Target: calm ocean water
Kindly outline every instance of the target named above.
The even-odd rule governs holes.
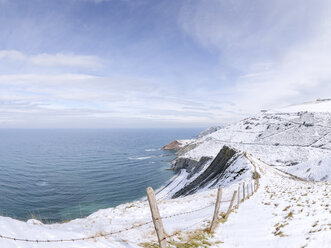
[[[190,138],[199,133],[202,129],[102,129],[98,130],[52,129],[39,130],[7,129],[0,130],[0,215],[25,220],[34,216],[47,222],[54,222],[86,216],[100,209],[115,206],[128,201],[136,200],[144,196],[146,187],[150,186],[157,188],[163,185],[167,180],[173,176],[173,172],[165,169],[169,167],[169,163],[174,157],[174,153],[170,151],[163,151],[159,148],[175,139]]]

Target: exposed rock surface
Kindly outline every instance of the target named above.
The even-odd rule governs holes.
[[[167,145],[163,146],[162,149],[163,150],[176,150],[180,149],[181,143],[176,140],[173,141]]]
[[[213,159],[210,157],[208,157],[202,156],[199,161],[187,158],[179,158],[175,160],[171,168],[175,170],[186,169],[187,172],[191,174],[194,174],[200,171],[205,163],[211,159]]]
[[[225,170],[231,165],[232,160],[231,160],[237,152],[237,151],[226,146],[223,146],[223,147],[215,158],[206,170],[194,180],[190,183],[174,194],[172,198],[176,198],[180,196],[191,194],[202,188],[207,184],[220,178]]]

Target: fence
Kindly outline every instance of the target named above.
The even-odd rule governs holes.
[[[257,178],[245,187],[245,181],[243,184],[243,200],[240,196],[240,191],[241,185],[238,186],[238,191],[235,190],[230,201],[221,201],[222,195],[222,189],[218,187],[216,202],[207,207],[215,205],[213,217],[208,231],[213,233],[215,229],[219,219],[219,210],[221,202],[230,202],[228,209],[223,218],[225,222],[227,220],[233,208],[233,205],[235,201],[236,196],[238,193],[236,208],[239,208],[240,202],[244,201],[254,194],[257,190],[259,186],[259,179]],[[157,236],[159,245],[160,248],[166,248],[167,245],[166,240],[177,235],[183,231],[183,230],[176,232],[171,235],[166,235],[162,221],[164,218],[161,217],[157,205],[157,203],[153,189],[149,187],[146,191],[148,200],[150,207],[152,218]],[[247,188],[247,195],[245,198],[245,192]],[[193,226],[199,223],[197,223],[192,225]],[[189,229],[191,227],[185,229]]]
[[[240,203],[247,199],[256,192],[259,186],[259,182],[258,179],[252,180],[245,188],[245,183],[242,184],[243,199],[241,199],[240,195],[240,191],[241,185],[238,186],[238,191],[236,190],[234,191],[231,200],[222,201],[222,189],[218,187],[216,202],[197,209],[192,210],[162,217],[160,215],[154,191],[150,186],[146,191],[152,217],[153,220],[136,225],[129,228],[125,228],[117,231],[99,234],[100,235],[93,235],[85,237],[69,239],[29,239],[14,237],[6,236],[0,234],[0,239],[4,239],[23,242],[38,243],[49,243],[72,242],[88,240],[92,240],[98,238],[102,238],[112,236],[147,225],[153,223],[157,235],[159,246],[161,248],[165,248],[167,243],[167,239],[171,238],[199,223],[199,222],[181,230],[170,235],[166,235],[163,224],[162,220],[172,218],[178,216],[189,214],[203,210],[213,206],[215,206],[213,215],[210,226],[208,230],[210,232],[214,232],[215,229],[219,220],[219,209],[221,203],[229,202],[229,206],[226,213],[224,217],[222,217],[225,221],[229,217],[235,201],[236,196],[237,194],[237,203],[236,208],[239,208]],[[248,193],[250,189],[251,193]]]

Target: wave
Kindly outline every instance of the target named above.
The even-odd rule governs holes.
[[[42,180],[39,181],[35,183],[37,184],[35,185],[40,186],[47,186],[48,184],[46,181]]]
[[[146,152],[151,152],[159,150],[160,149],[149,148],[151,149],[145,149]]]
[[[140,157],[134,158],[130,157],[127,159],[132,160],[144,160],[152,158],[152,156],[146,156],[144,157]]]

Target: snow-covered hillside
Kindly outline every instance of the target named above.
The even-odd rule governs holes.
[[[330,202],[331,150],[331,101],[319,101],[266,112],[225,127],[194,140],[187,140],[177,153],[178,157],[172,164],[173,169],[178,170],[178,174],[170,180],[164,187],[157,190],[158,204],[166,233],[169,237],[167,241],[169,247],[323,247],[330,247],[331,241]],[[139,201],[123,204],[117,207],[101,210],[86,218],[74,220],[67,223],[47,225],[34,220],[23,222],[0,216],[0,247],[16,248],[95,247],[156,247],[157,240],[152,221],[148,203],[143,199]],[[240,189],[240,196],[243,197],[242,184],[250,185],[256,177],[260,177],[260,186],[257,192],[233,210],[228,220],[219,224],[213,236],[204,230],[209,227],[213,214],[216,197],[216,188],[221,187],[223,191],[220,214],[229,208],[229,202],[234,191]],[[42,243],[19,241],[5,237],[46,241]],[[48,240],[56,240],[59,242],[46,242]],[[73,242],[69,239],[82,239]]]
[[[276,109],[269,111],[270,112],[275,112],[273,113],[280,112],[298,112],[302,111],[317,112],[323,112],[330,113],[331,111],[331,99],[317,99],[316,101],[293,105],[282,108]]]
[[[248,153],[272,166],[276,166],[282,170],[308,180],[318,181],[330,179],[331,171],[330,161],[331,155],[331,101],[327,100],[320,100],[315,102],[282,108],[282,112],[278,111],[269,111],[253,117],[247,118],[237,123],[230,125],[208,135],[202,137],[192,142],[178,152],[179,156],[173,163],[173,169],[183,170],[179,173],[182,178],[187,173],[186,179],[188,183],[192,173],[190,169],[196,162],[202,169],[198,172],[201,173],[207,169],[210,163],[217,155],[222,147],[226,145],[238,150]],[[309,112],[305,109],[313,109],[317,112]],[[221,181],[215,186],[223,186]],[[173,183],[170,187],[177,187]]]
[[[223,242],[221,245],[212,245],[212,247],[277,247],[281,248],[304,247],[330,247],[331,242],[330,213],[331,213],[330,204],[331,199],[329,194],[331,187],[330,182],[312,182],[300,180],[276,170],[268,165],[255,158],[251,157],[252,160],[262,173],[261,188],[250,200],[245,202],[236,213],[232,215],[228,222],[225,223],[217,229],[211,242],[217,239]]]

